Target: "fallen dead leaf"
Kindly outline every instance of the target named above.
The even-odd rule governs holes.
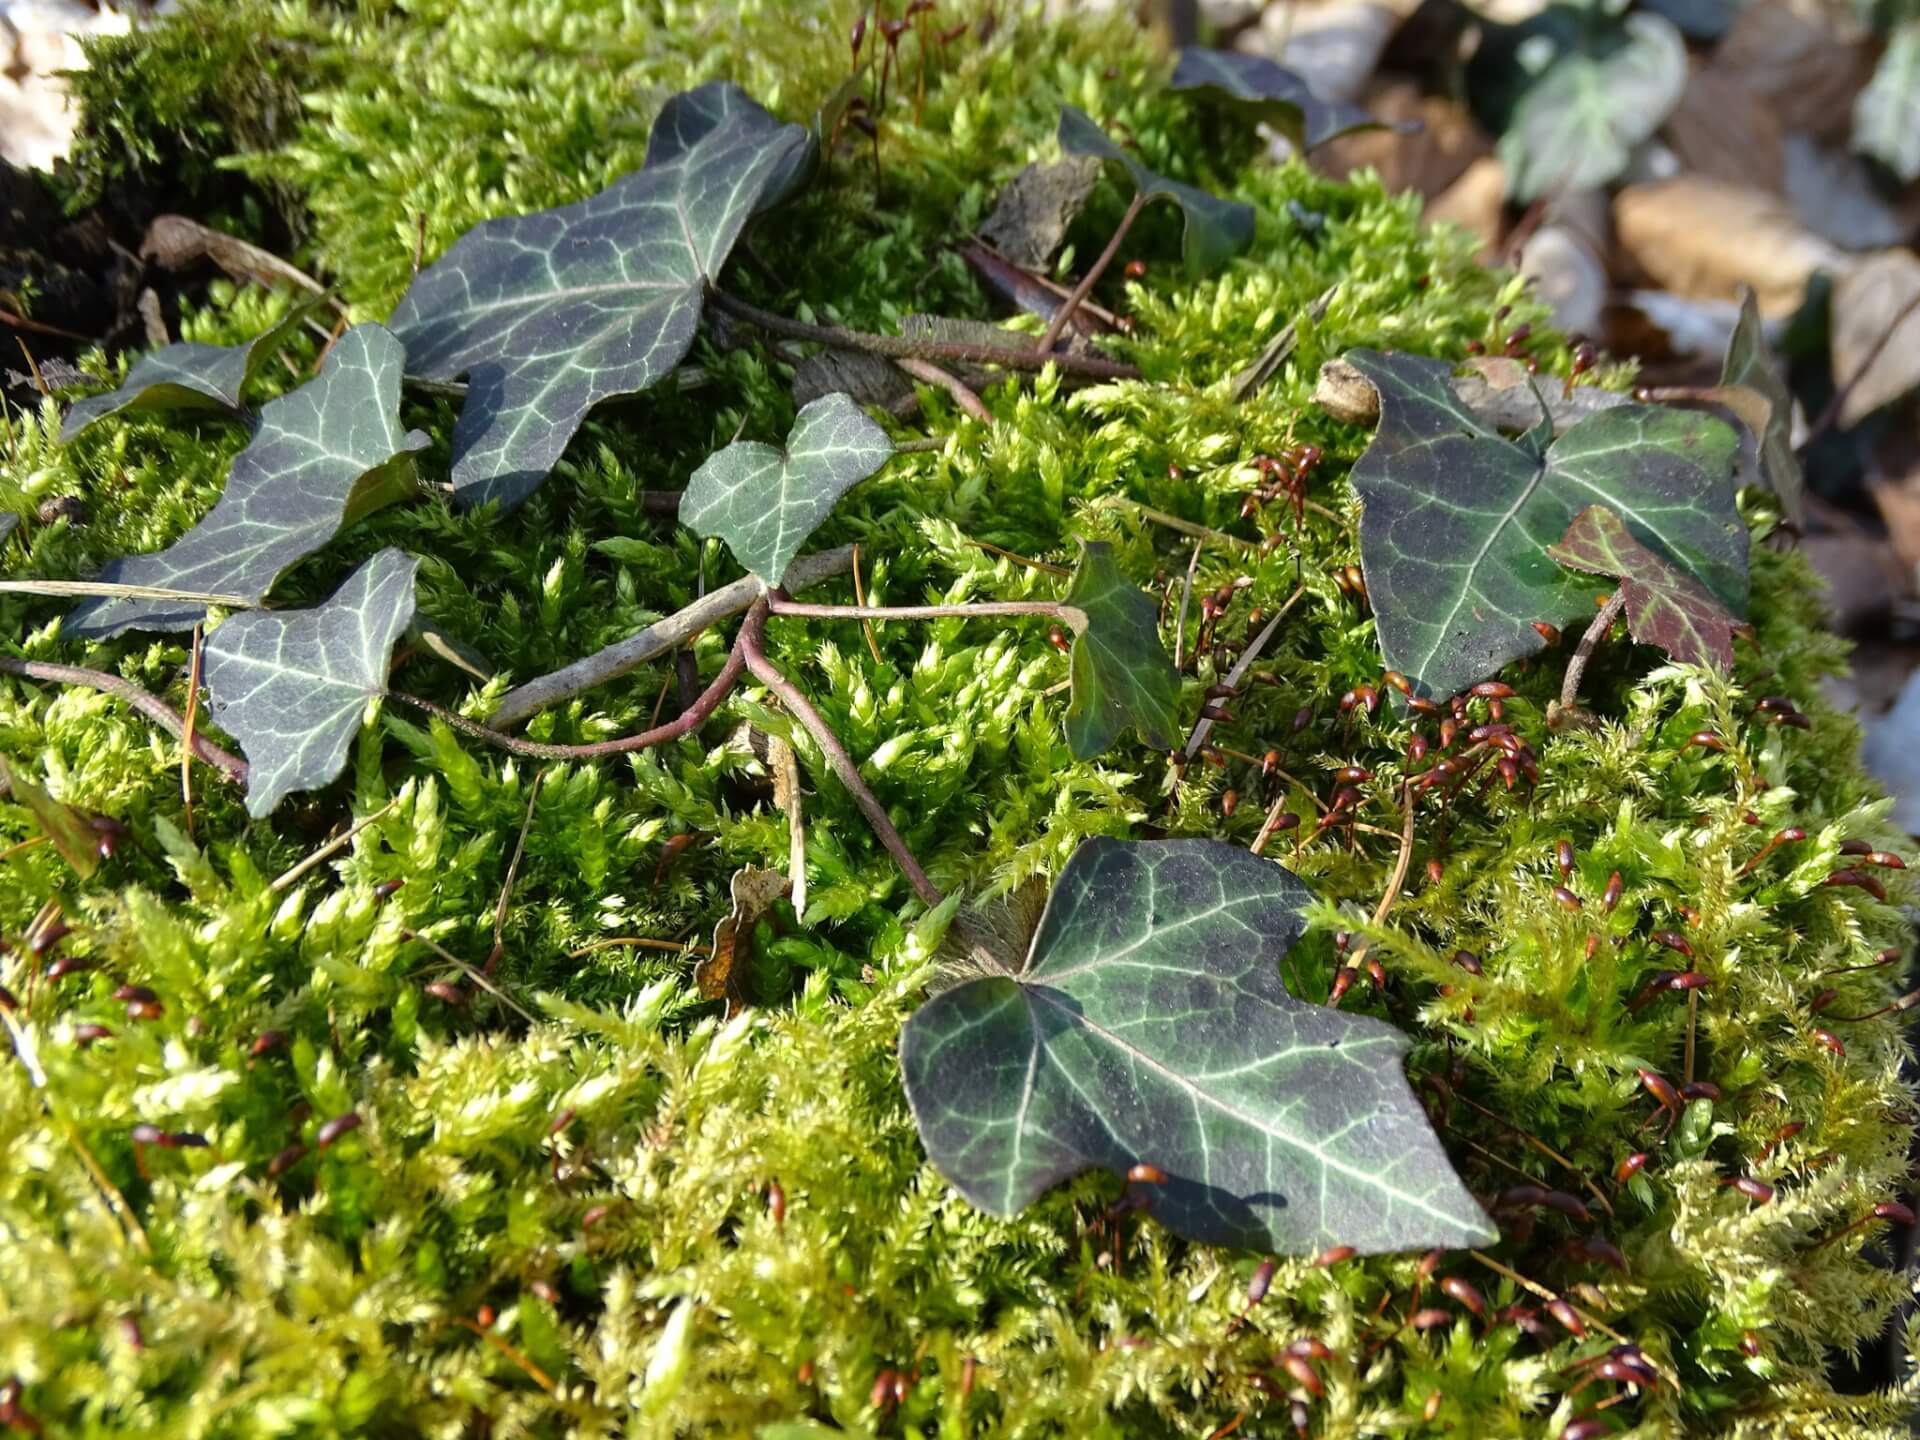
[[[1840,147],[1822,144],[1811,136],[1798,132],[1787,135],[1783,144],[1785,190],[1796,214],[1807,228],[1850,251],[1867,251],[1898,245],[1920,230],[1920,190],[1910,189],[1893,204],[1884,198],[1861,158]]]
[[[1605,198],[1597,192],[1585,192],[1559,198],[1550,203],[1545,220],[1525,241],[1518,262],[1519,272],[1533,280],[1536,297],[1552,306],[1555,326],[1572,335],[1596,334],[1608,293]]]
[[[1414,190],[1426,197],[1436,196],[1453,184],[1475,161],[1492,154],[1492,143],[1464,106],[1446,97],[1422,95],[1414,83],[1398,79],[1374,82],[1367,87],[1361,103],[1380,120],[1393,123],[1418,122],[1419,128],[1406,134],[1393,127],[1352,132],[1324,144],[1313,152],[1309,161],[1318,172],[1337,179],[1369,166],[1379,172],[1388,191]]]
[[[1822,268],[1839,274],[1852,263],[1843,250],[1805,227],[1783,196],[1687,173],[1669,180],[1626,186],[1614,199],[1613,216],[1619,254],[1633,273],[1652,281],[1652,287],[1688,299],[1735,300],[1742,282],[1752,285],[1763,314],[1779,318],[1799,306],[1812,273]]]
[[[1695,67],[1677,106],[1664,124],[1663,135],[1684,167],[1707,177],[1777,193],[1784,188],[1785,175],[1782,128],[1769,103],[1748,87],[1742,77],[1722,65]]]
[[[1783,130],[1807,132],[1825,140],[1844,142],[1850,130],[1854,98],[1871,77],[1874,59],[1865,31],[1838,7],[1809,0],[1769,0],[1742,6],[1734,24],[1715,51],[1714,66],[1740,77],[1741,83],[1766,104]]]
[[[1053,256],[1100,177],[1102,163],[1097,157],[1071,156],[1058,162],[1030,164],[1002,189],[987,220],[980,227],[978,235],[1014,265],[1044,272],[1049,270]]]
[[[1870,413],[1920,387],[1920,258],[1905,250],[1888,250],[1869,256],[1837,279],[1832,298],[1831,366],[1836,382],[1848,388],[1836,420],[1842,429],[1851,428]]]
[[[1450,223],[1470,232],[1481,241],[1480,257],[1486,259],[1498,250],[1505,233],[1505,197],[1507,185],[1504,166],[1497,156],[1488,155],[1474,161],[1449,187],[1428,202],[1423,217],[1429,224]]]
[[[740,952],[741,937],[746,935],[749,946],[755,925],[789,889],[788,878],[777,871],[746,866],[734,874],[730,885],[732,909],[715,927],[711,954],[700,960],[695,972],[696,983],[702,1000],[726,1000],[726,1017],[730,1019],[753,1001],[746,977],[744,956]]]

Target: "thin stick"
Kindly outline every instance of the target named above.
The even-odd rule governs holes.
[[[1140,503],[1118,497],[1120,503],[1129,505],[1146,520],[1191,537],[1210,541],[1241,550],[1254,550],[1258,547],[1245,540]]]
[[[49,397],[52,393],[23,337],[16,336],[16,342],[27,362],[36,388],[43,397]]]
[[[1699,993],[1696,988],[1688,991],[1688,1020],[1685,1038],[1684,1061],[1684,1081],[1689,1084],[1693,1082],[1695,1074],[1696,1031]]]
[[[143,714],[175,738],[186,739],[183,718],[164,701],[121,677],[94,670],[0,656],[0,672],[50,683],[85,686],[115,696]],[[248,773],[247,763],[197,733],[191,739],[190,750],[201,760],[219,770],[236,783],[244,783]]]
[[[542,709],[617,678],[662,655],[711,626],[744,611],[765,594],[766,586],[757,576],[749,575],[711,592],[685,608],[650,625],[629,638],[513,690],[504,697],[488,723],[496,730],[506,729]],[[799,557],[789,568],[783,585],[789,592],[807,588],[846,572],[852,565],[852,547],[847,546]]]
[[[158,600],[246,609],[256,608],[258,602],[250,597],[209,592],[182,591],[162,587],[122,584],[111,582],[44,579],[0,580],[0,593],[15,593],[59,598],[96,597]]]
[[[929,361],[909,357],[896,359],[894,364],[911,377],[944,390],[965,413],[982,424],[991,427],[995,420],[994,415],[977,393],[962,380]]]
[[[741,631],[741,646],[748,670],[774,693],[811,734],[829,764],[864,813],[874,831],[907,878],[914,891],[930,909],[939,906],[945,897],[926,875],[834,732],[808,699],[767,657],[760,643],[767,611],[763,605],[751,612]]]
[[[781,736],[771,735],[769,739],[769,757],[774,773],[774,795],[776,805],[785,813],[789,823],[789,871],[790,899],[797,914],[805,915],[807,894],[805,821],[799,769],[793,747]]]
[[[601,949],[618,947],[652,949],[676,953],[695,953],[704,955],[711,953],[708,946],[688,941],[672,941],[641,937],[614,937],[596,941],[568,953],[568,958],[579,958]]]
[[[533,1025],[540,1024],[538,1019],[515,1001],[478,969],[457,957],[429,937],[408,929],[402,929],[401,934],[403,939],[420,943],[432,950],[438,958],[462,972],[467,978]]]
[[[1283,792],[1270,806],[1260,831],[1250,847],[1250,852],[1256,855],[1262,854],[1267,843],[1278,830],[1280,818],[1290,797],[1288,793]]]
[[[853,560],[851,570],[853,586],[858,604],[864,607],[867,602],[859,564],[859,547],[856,543],[853,548]],[[871,655],[877,667],[884,667],[884,663],[878,649],[872,620],[863,620],[862,625],[864,636]]]
[[[1511,1121],[1455,1090],[1452,1097],[1486,1118],[1493,1120],[1542,1154],[1553,1160],[1578,1179],[1611,1218],[1614,1213],[1612,1205],[1587,1174],[1569,1159],[1529,1132],[1515,1125]]]
[[[1247,673],[1275,632],[1281,620],[1307,591],[1303,583],[1275,613],[1238,658],[1224,681],[1226,685],[1237,689]],[[1196,724],[1183,753],[1183,759],[1190,763],[1204,744],[1215,722],[1203,717]]]
[[[746,666],[738,641],[718,675],[685,711],[670,721],[621,739],[580,745],[547,744],[514,737],[470,719],[432,701],[398,691],[387,692],[390,697],[431,714],[459,732],[516,755],[550,760],[593,760],[649,748],[682,738],[704,723],[734,688]]]
[[[1012,561],[1025,567],[1064,577],[1072,573],[1069,568],[1042,561],[1035,560],[1015,552],[984,541],[969,539],[967,543],[986,552]]]
[[[0,323],[19,330],[82,343],[97,343],[92,338],[30,319],[4,307],[0,307]]]
[[[1526,1289],[1537,1298],[1550,1302],[1563,1301],[1564,1297],[1527,1278],[1477,1249],[1471,1249],[1469,1254],[1488,1268]],[[1592,1314],[1573,1307],[1570,1302],[1565,1302],[1589,1324],[1618,1344],[1628,1343],[1625,1337]]]
[[[493,949],[497,953],[502,945],[504,928],[510,900],[524,852],[540,787],[546,772],[542,770],[536,772],[530,784],[527,807],[496,906],[493,928]]]
[[[858,605],[852,606],[796,603],[776,593],[768,597],[769,613],[778,616],[826,619],[924,620],[1002,616],[1036,616],[1059,619],[1068,607],[1053,601],[989,602],[889,607]]]
[[[185,828],[189,840],[193,840],[192,755],[202,669],[203,626],[195,625],[191,641],[187,699],[182,722],[182,750],[180,766]]]
[[[1204,542],[1196,539],[1185,575],[1177,611],[1173,660],[1176,673],[1183,669],[1183,650],[1185,630],[1192,588],[1199,558]]]
[[[1588,663],[1595,649],[1605,638],[1612,625],[1625,609],[1624,585],[1612,594],[1583,635],[1569,661],[1563,682],[1560,703],[1563,708],[1572,709],[1577,703],[1578,689]]]
[[[1063,352],[1043,354],[1025,349],[863,333],[834,326],[811,325],[759,308],[727,292],[711,288],[708,299],[717,308],[773,334],[840,348],[861,350],[895,359],[908,358],[954,362],[1022,371],[1038,371],[1052,364],[1063,373],[1104,380],[1126,380],[1143,378],[1136,366],[1096,356]]]
[[[1382,925],[1388,912],[1400,893],[1409,869],[1415,833],[1416,811],[1411,783],[1403,784],[1404,819],[1398,856],[1387,886],[1373,914],[1371,923],[1376,928]],[[1356,970],[1369,951],[1371,944],[1363,943],[1345,963]]]
[[[82,1140],[77,1128],[61,1117],[58,1123],[93,1180],[102,1192],[110,1210],[121,1223],[128,1236],[142,1253],[151,1254],[151,1244],[130,1204]]]
[[[1037,353],[1050,354],[1053,346],[1079,306],[1116,255],[1120,245],[1150,198],[1144,191],[1136,191],[1106,246],[1061,306],[1057,309],[1035,347]]]
[[[271,882],[269,889],[275,892],[284,891],[303,876],[351,843],[359,834],[383,818],[398,805],[400,799],[396,797],[376,811],[371,813],[294,865]]]

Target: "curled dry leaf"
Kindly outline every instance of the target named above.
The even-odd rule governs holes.
[[[1848,388],[1837,419],[1841,429],[1851,428],[1873,412],[1920,387],[1920,259],[1906,250],[1890,250],[1868,258],[1839,277],[1832,296],[1831,366],[1836,382]]]
[[[1066,237],[1067,231],[1097,184],[1103,164],[1099,156],[1070,155],[1057,162],[1030,164],[1002,189],[989,216],[979,229],[979,236],[1014,265],[1045,272]]]
[[[710,954],[702,958],[695,970],[696,985],[702,1000],[725,1000],[725,1017],[731,1019],[755,999],[748,982],[745,949],[751,946],[754,927],[790,889],[788,878],[777,871],[756,867],[745,867],[735,873],[730,883],[731,909],[715,926]]]

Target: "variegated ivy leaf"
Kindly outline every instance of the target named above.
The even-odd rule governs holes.
[[[249,763],[247,809],[262,818],[289,792],[325,786],[339,774],[370,702],[385,693],[394,643],[411,622],[415,606],[414,581],[418,559],[391,547],[370,558],[324,603],[310,611],[246,612],[223,622],[205,641],[203,673],[214,718],[241,743]]]
[[[1171,751],[1178,742],[1180,727],[1177,713],[1179,677],[1159,638],[1157,605],[1123,577],[1106,542],[1088,542],[1063,603],[1075,635],[1070,656],[1071,697],[1064,722],[1071,753],[1082,759],[1092,759],[1110,747],[1129,726],[1149,748]]]
[[[1877,158],[1904,182],[1920,178],[1920,16],[1908,9],[1904,22],[1894,29],[1870,82],[1856,97],[1853,118],[1852,148]]]
[[[1569,568],[1618,578],[1630,635],[1639,642],[1657,647],[1676,660],[1730,673],[1734,661],[1732,637],[1738,621],[1706,588],[1637,541],[1617,514],[1605,505],[1591,505],[1579,513],[1560,542],[1548,548],[1549,555]]]
[[[1423,694],[1445,698],[1545,645],[1534,622],[1562,625],[1592,614],[1592,585],[1561,568],[1547,553],[1585,506],[1600,502],[1620,512],[1633,536],[1698,583],[1734,614],[1744,613],[1748,586],[1748,537],[1735,508],[1731,472],[1739,441],[1730,425],[1702,412],[1626,404],[1586,417],[1555,440],[1549,415],[1516,443],[1473,412],[1455,391],[1448,361],[1361,350],[1346,357],[1379,393],[1380,420],[1374,439],[1351,473],[1362,504],[1360,535],[1362,564],[1385,662],[1411,679]]]
[[[1361,106],[1338,100],[1323,100],[1315,94],[1305,79],[1263,56],[1203,48],[1182,49],[1171,83],[1173,90],[1193,92],[1235,104],[1286,137],[1297,152],[1307,152],[1341,135],[1366,128],[1393,128],[1406,132],[1419,129],[1417,122],[1397,125],[1376,118]]]
[[[592,406],[605,398],[644,391],[672,372],[693,342],[706,286],[717,277],[750,217],[792,191],[813,163],[814,145],[805,127],[781,123],[732,84],[713,83],[670,99],[654,125],[644,167],[584,201],[550,210],[482,222],[416,279],[391,319],[414,373],[443,381],[466,375],[469,387],[453,437],[455,496],[464,503],[517,504],[539,486]]]
[[[928,1157],[971,1203],[996,1215],[1013,1215],[1057,1183],[1093,1168],[1125,1176],[1136,1163],[1156,1166],[1166,1181],[1136,1186],[1136,1198],[1167,1227],[1196,1241],[1305,1255],[1339,1244],[1367,1253],[1488,1243],[1498,1235],[1459,1180],[1402,1074],[1407,1039],[1385,1022],[1295,1000],[1280,980],[1280,961],[1302,936],[1308,888],[1289,872],[1238,847],[1204,839],[1126,843],[1103,837],[1083,842],[1061,873],[1024,958],[1000,972],[979,974],[929,999],[905,1026],[899,1052],[908,1096]]]
[[[1251,206],[1224,199],[1158,174],[1146,168],[1079,109],[1063,105],[1058,128],[1059,145],[1068,154],[1093,156],[1122,168],[1142,196],[1168,199],[1179,205],[1185,217],[1184,256],[1189,269],[1197,274],[1212,271],[1247,248],[1254,236],[1256,215]]]
[[[173,343],[140,358],[132,367],[122,385],[112,392],[79,400],[70,407],[61,429],[61,441],[70,441],[95,421],[123,410],[185,408],[240,410],[242,389],[300,325],[319,301],[310,300],[292,307],[278,322],[249,342],[236,346],[217,346],[186,342]]]
[[[1802,473],[1791,442],[1793,397],[1769,350],[1753,290],[1743,286],[1739,319],[1731,335],[1723,367],[1719,398],[1747,423],[1757,438],[1761,476],[1777,495],[1788,518],[1798,524],[1804,520]]]
[[[771,585],[779,585],[804,541],[825,519],[839,498],[853,485],[873,474],[893,453],[892,441],[846,394],[834,393],[815,400],[798,413],[785,450],[759,442],[735,442],[712,454],[691,476],[679,505],[679,519],[697,533],[723,539],[738,561]]]
[[[429,442],[424,432],[402,430],[398,397],[405,358],[400,342],[378,324],[350,329],[334,347],[317,379],[265,405],[254,438],[233,463],[223,495],[210,514],[172,546],[157,554],[119,559],[102,569],[101,581],[206,594],[233,595],[260,603],[284,571],[325,545],[341,527],[414,492],[414,454]],[[205,605],[165,600],[104,598],[84,601],[70,613],[65,628],[84,637],[106,637],[130,629],[169,630],[188,629],[205,618]]]

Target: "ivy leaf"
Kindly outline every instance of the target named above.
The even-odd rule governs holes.
[[[786,450],[759,442],[735,442],[709,456],[690,478],[680,502],[679,519],[698,534],[723,539],[738,561],[771,585],[779,585],[800,547],[850,487],[876,472],[894,452],[891,440],[846,394],[824,395],[801,409],[789,434]]]
[[[1856,97],[1853,120],[1853,148],[1880,160],[1904,182],[1920,178],[1920,18],[1910,18],[1894,31],[1869,84]]]
[[[1569,568],[1618,578],[1630,635],[1639,642],[1656,646],[1678,661],[1730,673],[1734,659],[1731,637],[1738,621],[1706,588],[1637,541],[1617,514],[1604,505],[1591,505],[1579,513],[1560,542],[1548,548],[1548,554]]]
[[[240,410],[242,390],[297,329],[317,303],[317,299],[293,306],[279,321],[251,341],[239,346],[217,346],[186,342],[172,343],[137,360],[118,390],[76,401],[66,415],[59,438],[68,442],[96,421],[121,411],[181,408]]]
[[[1149,198],[1166,198],[1179,205],[1185,216],[1184,255],[1188,268],[1197,274],[1212,271],[1247,248],[1255,235],[1255,211],[1250,207],[1166,178],[1146,168],[1079,109],[1063,105],[1058,130],[1058,142],[1067,154],[1093,156],[1123,168],[1138,191]]]
[[[82,880],[90,879],[97,871],[101,856],[101,837],[80,811],[58,800],[4,757],[0,755],[0,779],[15,800],[32,814],[42,833]]]
[[[644,391],[671,373],[693,342],[707,284],[718,275],[748,221],[804,180],[814,149],[806,128],[781,123],[732,84],[717,82],[676,96],[665,105],[650,136],[646,165],[593,197],[561,208],[486,221],[469,231],[413,283],[391,320],[416,374],[443,381],[466,375],[469,388],[453,438],[455,497],[464,503],[518,504],[539,486],[592,406],[602,399]]]
[[[1628,14],[1620,25],[1591,35],[1584,26],[1579,37],[1563,47],[1520,95],[1497,148],[1509,174],[1509,189],[1516,199],[1527,203],[1550,193],[1569,193],[1605,185],[1625,171],[1633,148],[1652,136],[1673,110],[1685,89],[1689,66],[1683,37],[1671,22],[1653,13]],[[1543,37],[1534,34],[1514,52],[1524,58],[1525,46]]]
[[[1179,677],[1159,638],[1157,605],[1122,576],[1107,542],[1087,542],[1063,603],[1075,635],[1069,659],[1071,695],[1064,723],[1071,752],[1079,759],[1092,759],[1107,750],[1130,725],[1150,748],[1167,751],[1177,746],[1180,728],[1177,712]]]
[[[1417,122],[1397,125],[1378,119],[1362,107],[1345,101],[1320,99],[1302,77],[1263,56],[1203,48],[1182,49],[1172,78],[1171,88],[1234,104],[1286,137],[1296,151],[1303,154],[1343,134],[1370,128],[1392,128],[1408,134],[1420,128]]]
[[[1803,480],[1791,441],[1793,395],[1774,364],[1766,342],[1754,292],[1743,285],[1739,318],[1731,335],[1722,373],[1719,399],[1749,424],[1758,443],[1760,474],[1780,500],[1783,511],[1797,525],[1804,521]],[[1735,387],[1744,387],[1752,396],[1741,394]]]
[[[1707,589],[1731,613],[1745,612],[1748,537],[1735,509],[1731,472],[1739,441],[1730,425],[1702,412],[1627,404],[1589,416],[1549,444],[1550,421],[1515,444],[1475,414],[1453,389],[1448,361],[1362,350],[1346,357],[1380,395],[1380,423],[1374,439],[1351,474],[1362,503],[1361,558],[1386,664],[1410,677],[1424,694],[1447,697],[1545,645],[1533,622],[1561,625],[1592,612],[1591,586],[1560,568],[1546,552],[1584,507],[1597,501],[1620,511],[1634,537]]]
[[[351,328],[334,347],[319,377],[264,406],[255,436],[234,462],[222,497],[206,517],[171,547],[157,554],[119,559],[102,569],[101,581],[263,600],[279,577],[300,560],[323,547],[343,527],[414,492],[414,454],[429,443],[425,433],[402,431],[398,399],[405,356],[400,343],[384,327],[369,324]],[[69,613],[67,631],[99,639],[131,629],[176,630],[189,628],[205,619],[205,606],[174,601],[111,599],[86,600]]]
[[[370,558],[325,602],[312,610],[244,613],[226,620],[204,642],[203,671],[214,718],[240,741],[249,762],[247,809],[254,817],[265,817],[287,793],[326,785],[340,773],[369,702],[385,693],[393,646],[414,616],[417,558],[390,547]]]
[[[1161,1223],[1196,1241],[1301,1255],[1339,1243],[1364,1253],[1488,1243],[1498,1236],[1453,1171],[1401,1071],[1408,1040],[1384,1022],[1296,1001],[1279,979],[1279,962],[1303,934],[1308,887],[1287,871],[1238,847],[1204,839],[1126,843],[1102,837],[1083,842],[1063,870],[1019,969],[968,980],[928,1000],[903,1029],[900,1057],[909,1100],[928,1156],[969,1202],[996,1215],[1013,1215],[1059,1181],[1097,1167],[1123,1175],[1137,1163],[1156,1165],[1168,1179],[1135,1192]]]

